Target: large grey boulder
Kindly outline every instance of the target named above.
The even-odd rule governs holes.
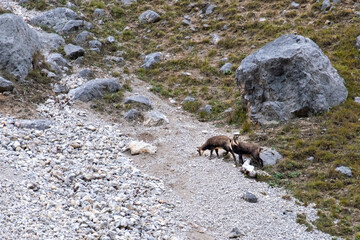
[[[14,89],[14,84],[12,82],[5,79],[1,77],[0,78],[0,92],[11,91]]]
[[[160,52],[156,52],[154,53],[153,53],[146,55],[144,62],[144,64],[140,67],[146,68],[144,69],[148,69],[151,68],[161,60],[162,53]]]
[[[54,29],[56,32],[68,34],[81,29],[90,29],[93,27],[91,23],[81,20],[77,14],[72,10],[68,8],[60,7],[44,12],[33,18],[30,21],[31,24],[42,27],[48,27]]]
[[[121,84],[117,81],[117,79],[112,78],[110,79],[95,79],[88,82],[84,85],[80,87],[70,90],[69,95],[71,97],[75,100],[80,100],[84,102],[87,102],[93,99],[99,99],[103,97],[105,93],[114,92],[118,91],[122,88]]]
[[[157,13],[151,10],[148,10],[144,12],[139,16],[139,21],[142,23],[153,23],[160,20],[160,15]]]
[[[32,66],[32,62],[34,53],[39,50],[40,44],[39,38],[36,32],[32,29],[24,22],[22,18],[17,16],[13,14],[2,14],[0,17],[0,70],[3,70],[13,76],[18,80],[24,80]]]
[[[261,124],[277,123],[296,117],[303,117],[319,113],[328,111],[331,106],[336,106],[342,102],[347,98],[348,92],[344,85],[344,81],[332,66],[329,60],[312,40],[298,35],[289,34],[285,35],[266,45],[243,60],[236,72],[236,78],[238,87],[244,92],[243,101],[247,106],[250,117]]]

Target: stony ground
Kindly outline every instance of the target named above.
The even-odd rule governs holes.
[[[237,236],[243,239],[331,239],[328,235],[317,231],[307,232],[305,226],[296,223],[297,213],[305,213],[309,220],[314,219],[317,210],[296,205],[294,200],[284,200],[285,191],[244,177],[240,171],[233,167],[233,162],[214,158],[210,161],[208,156],[198,156],[196,150],[208,137],[218,134],[225,134],[231,136],[231,132],[216,128],[212,124],[199,122],[178,108],[150,93],[146,84],[134,78],[132,78],[134,92],[127,94],[141,94],[149,97],[155,109],[166,114],[171,123],[156,127],[146,127],[139,123],[130,123],[123,121],[111,122],[109,117],[101,116],[90,109],[87,104],[73,103],[66,98],[59,96],[57,102],[51,99],[37,108],[40,117],[51,120],[51,128],[42,131],[15,127],[16,120],[10,116],[0,116],[3,125],[0,136],[1,169],[0,174],[1,197],[0,202],[0,239],[226,239],[230,236]],[[144,154],[133,156],[126,150],[129,140],[143,140],[158,147],[157,153],[153,155]],[[258,203],[248,203],[241,197],[247,190],[258,197]],[[236,227],[239,231],[230,233]]]

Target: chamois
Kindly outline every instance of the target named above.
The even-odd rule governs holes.
[[[253,143],[239,142],[238,140],[238,136],[235,135],[233,138],[232,145],[233,152],[239,155],[239,163],[241,160],[241,164],[243,164],[243,160],[242,155],[250,155],[262,168],[263,166],[263,161],[260,157],[261,147],[260,149],[259,145]]]
[[[218,149],[223,149],[226,151],[225,156],[229,152],[231,153],[234,159],[236,166],[238,166],[238,164],[231,145],[231,141],[232,141],[229,137],[222,135],[218,136],[215,136],[208,139],[201,147],[197,147],[197,151],[198,151],[201,157],[205,150],[210,150],[210,159],[212,158],[212,154],[214,149],[216,153],[218,158],[219,158]]]

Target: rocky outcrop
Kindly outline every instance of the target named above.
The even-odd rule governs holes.
[[[276,123],[297,117],[303,117],[319,113],[328,111],[331,106],[335,106],[344,101],[347,97],[348,92],[344,85],[344,81],[332,66],[329,60],[312,40],[298,35],[289,34],[285,35],[266,45],[254,53],[245,58],[237,70],[236,75],[237,84],[243,93],[243,102],[247,105],[248,113],[252,119],[261,124]]]
[[[69,95],[75,100],[80,100],[86,102],[87,102],[93,99],[99,99],[103,97],[105,93],[110,92],[115,92],[121,89],[122,88],[121,84],[117,81],[118,80],[113,78],[111,79],[95,79],[88,82],[84,85],[80,87],[73,89],[69,92]]]
[[[37,33],[33,30],[24,22],[22,18],[12,14],[2,14],[0,17],[0,70],[4,70],[13,76],[18,80],[24,80],[32,66],[32,61],[34,53],[39,50],[40,42]]]
[[[93,27],[91,23],[81,20],[77,14],[73,10],[66,8],[61,7],[44,12],[30,20],[31,24],[42,27],[48,27],[54,29],[56,32],[68,34],[76,31],[82,29],[90,29]]]
[[[67,57],[69,57],[71,59],[77,59],[79,57],[84,56],[85,52],[85,50],[81,47],[76,45],[70,44],[69,44],[65,46],[64,49],[65,52]]]
[[[41,32],[37,32],[38,34],[41,45],[41,51],[44,52],[48,52],[52,50],[56,50],[60,47],[65,45],[65,41],[62,37],[57,34],[53,33]]]

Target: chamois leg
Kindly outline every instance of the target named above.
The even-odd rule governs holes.
[[[213,150],[212,148],[210,151],[210,160],[212,158]]]
[[[241,160],[241,164],[245,163],[243,161],[242,154],[239,154],[239,163]]]
[[[218,149],[215,149],[215,150],[217,157],[218,158],[219,158]]]

